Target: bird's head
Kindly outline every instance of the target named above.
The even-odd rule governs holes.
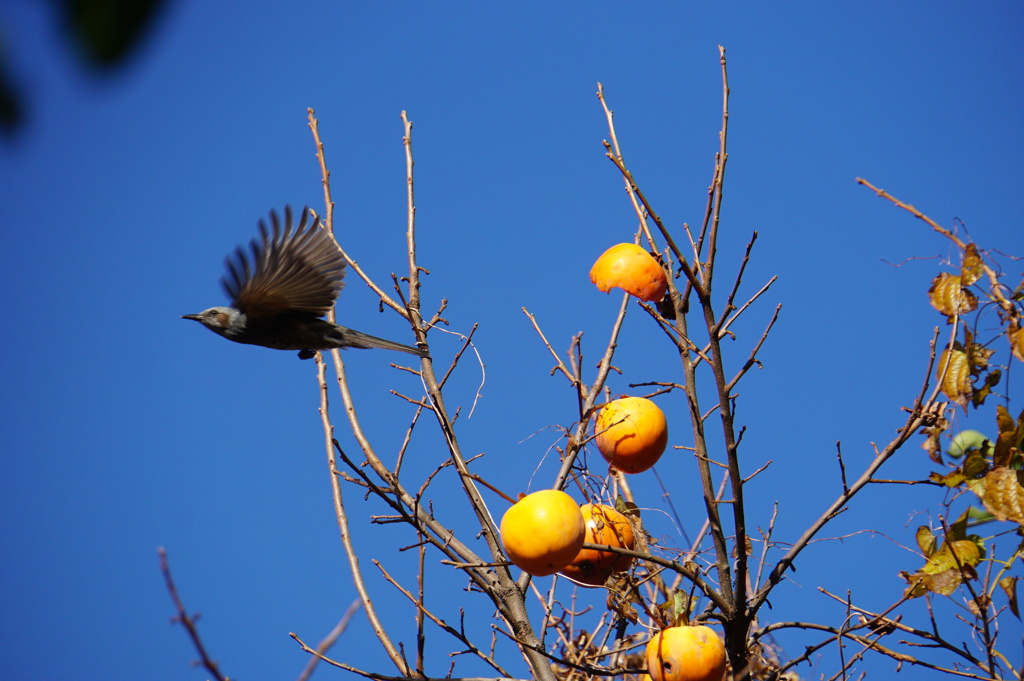
[[[198,321],[207,328],[223,336],[230,336],[238,333],[244,329],[245,323],[244,315],[239,310],[229,307],[213,307],[196,314],[185,314],[182,318]]]

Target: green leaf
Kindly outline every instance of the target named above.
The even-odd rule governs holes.
[[[962,456],[970,450],[985,450],[985,443],[989,443],[987,447],[991,448],[991,443],[988,437],[979,431],[975,430],[963,430],[955,435],[946,451],[947,455],[953,458],[958,458]]]
[[[965,512],[971,527],[996,520],[995,516],[985,509],[977,506],[971,505]]]

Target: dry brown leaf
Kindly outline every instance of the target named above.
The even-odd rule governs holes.
[[[941,388],[943,392],[949,399],[965,408],[971,397],[972,389],[970,366],[966,353],[958,348],[944,350],[937,365],[937,377],[941,382]]]
[[[945,418],[944,414],[947,403],[941,403],[932,413],[927,415],[931,417],[929,421],[926,421],[929,425],[922,427],[920,433],[926,436],[926,440],[921,446],[928,453],[931,460],[936,463],[941,463],[942,459],[941,453],[942,449],[941,445],[940,438],[949,428],[949,421]]]
[[[906,597],[915,598],[925,595],[928,591],[948,596],[953,594],[963,581],[962,573],[956,569],[949,569],[936,574],[930,574],[922,572],[911,574],[904,572],[900,574],[910,583],[904,593]]]
[[[996,421],[998,429],[998,433],[995,444],[994,463],[1000,466],[1011,466],[1020,459],[1022,442],[1024,442],[1024,411],[1015,421],[1004,405],[997,405],[996,414]]]
[[[926,558],[930,557],[934,554],[937,547],[937,540],[931,529],[927,526],[920,526],[916,532],[916,540],[919,547]]]
[[[986,475],[981,484],[971,485],[972,489],[981,499],[986,509],[999,520],[1004,521],[1008,520],[1018,523],[1024,523],[1024,487],[1021,482],[1024,477],[1024,471],[1017,471],[1004,467],[996,467]]]
[[[985,552],[984,544],[980,538],[973,535],[969,537],[945,542],[940,548],[927,557],[925,565],[913,574],[904,571],[899,574],[909,583],[904,595],[911,598],[919,597],[930,591],[947,596],[952,595],[964,580],[977,578],[975,567],[984,558]],[[919,543],[924,533],[919,530]]]
[[[984,273],[984,263],[978,251],[976,244],[970,242],[965,249],[961,268],[961,278],[963,286],[970,286],[980,279]]]
[[[1008,336],[1012,353],[1018,360],[1024,362],[1024,327],[1020,327],[1018,322],[1015,318],[1011,323],[1008,332]]]
[[[999,585],[1009,599],[1009,605],[1011,610],[1016,617],[1020,619],[1019,609],[1016,589],[1016,585],[1019,578],[1017,577],[1008,576],[1000,580]]]
[[[926,565],[921,568],[920,572],[927,574],[937,575],[953,569],[958,570],[967,567],[972,567],[978,564],[983,556],[982,550],[976,541],[968,538],[944,543],[940,549],[927,558]]]
[[[988,348],[981,344],[972,342],[966,345],[972,375],[979,375],[988,368],[988,360],[995,352],[995,350]]]
[[[961,276],[947,273],[940,273],[933,281],[932,285],[928,292],[931,304],[941,313],[950,316],[957,314],[962,314],[972,311],[977,308],[977,298],[973,293],[965,288]]]

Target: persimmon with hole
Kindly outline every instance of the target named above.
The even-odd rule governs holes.
[[[579,507],[585,522],[585,542],[633,550],[635,547],[635,537],[631,523],[627,517],[610,506],[588,503]],[[569,564],[559,572],[578,583],[588,586],[602,586],[612,573],[628,571],[633,561],[632,557],[612,552],[583,548]]]
[[[648,470],[659,460],[667,447],[668,437],[667,419],[661,409],[649,399],[637,397],[625,397],[609,403],[600,411],[595,422],[595,444],[606,460],[615,468],[625,473],[634,474]]]
[[[636,244],[623,243],[611,247],[598,258],[590,270],[590,280],[603,292],[608,292],[612,287],[617,287],[642,300],[650,302],[660,301],[664,296],[667,289],[667,277],[663,268],[651,254]]]
[[[646,661],[649,675],[653,681],[723,681],[727,669],[725,648],[721,637],[712,629],[705,626],[680,626],[664,629],[651,638],[646,648]]]
[[[502,544],[510,560],[517,566],[533,576],[544,576],[554,574],[571,562],[581,549],[585,535],[584,520],[578,504],[567,493],[557,490],[543,490],[522,497],[504,514],[500,526]]]

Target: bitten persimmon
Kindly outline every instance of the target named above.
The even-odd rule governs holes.
[[[551,575],[565,567],[578,553],[584,541],[585,527],[579,505],[567,493],[557,490],[542,490],[523,497],[510,508],[503,516],[500,527],[502,544],[510,560],[521,569],[534,576]]]
[[[598,258],[590,270],[590,280],[603,292],[607,292],[615,286],[638,298],[650,302],[660,301],[664,296],[667,289],[667,277],[663,268],[651,254],[636,244],[623,243],[611,247]]]
[[[586,525],[585,542],[630,549],[635,549],[635,537],[632,526],[628,518],[610,506],[588,503],[579,507]],[[581,584],[589,586],[602,586],[612,573],[629,570],[633,558],[612,552],[584,548],[580,550],[572,562],[560,571],[561,574]]]
[[[680,626],[665,629],[653,636],[646,647],[646,663],[652,681],[723,681],[726,670],[726,651],[721,637],[713,630],[705,626]]]
[[[666,418],[661,409],[649,399],[636,397],[625,397],[609,403],[600,411],[595,423],[595,444],[606,460],[615,468],[625,473],[634,474],[648,470],[659,460],[666,448],[668,440],[668,430]]]

